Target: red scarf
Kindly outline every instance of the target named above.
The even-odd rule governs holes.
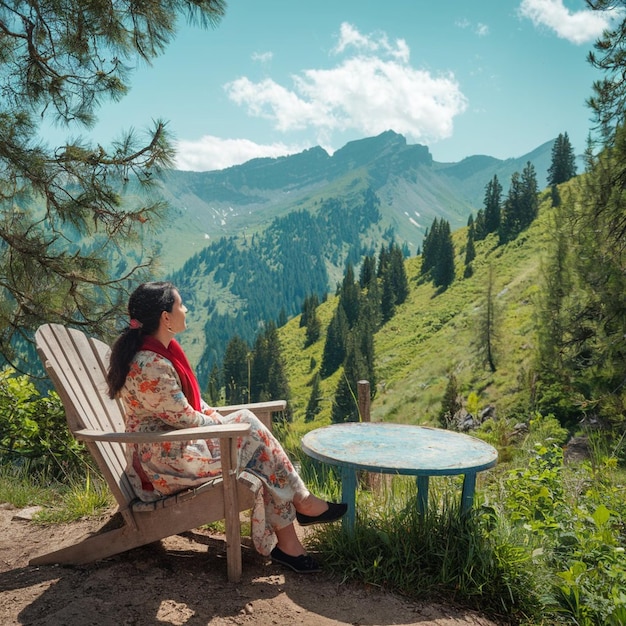
[[[190,405],[197,411],[201,411],[201,397],[199,385],[187,358],[180,344],[174,339],[171,340],[167,348],[159,341],[152,336],[146,336],[140,349],[154,352],[168,359],[173,365],[180,379],[182,390]]]
[[[173,365],[180,379],[182,390],[190,405],[197,411],[201,411],[201,397],[198,383],[187,358],[180,345],[173,338],[167,348],[160,342],[151,336],[146,336],[140,349],[154,352],[168,359]],[[135,451],[133,455],[133,467],[141,482],[143,489],[147,491],[154,491],[154,486],[151,482],[140,463],[137,451],[137,444],[135,444]]]

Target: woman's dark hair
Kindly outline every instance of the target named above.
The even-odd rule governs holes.
[[[130,368],[130,363],[142,344],[144,336],[154,334],[158,329],[162,312],[171,312],[174,304],[176,287],[170,282],[160,281],[144,283],[138,286],[129,298],[128,311],[132,324],[121,333],[113,344],[107,376],[108,392],[111,398],[115,397],[124,384]]]

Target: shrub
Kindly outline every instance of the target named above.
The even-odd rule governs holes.
[[[53,391],[42,397],[29,377],[25,375],[16,375],[14,368],[6,367],[0,371],[0,465],[9,465],[23,468],[29,473],[45,474],[53,480],[77,471],[81,472],[84,464],[83,446],[74,439],[68,430],[63,407],[59,396]]]

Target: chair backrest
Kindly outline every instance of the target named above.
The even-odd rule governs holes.
[[[108,432],[123,432],[125,428],[122,405],[119,401],[110,399],[107,394],[106,375],[110,351],[109,346],[101,341],[89,337],[79,330],[67,328],[59,324],[44,324],[36,330],[35,339],[38,353],[51,380],[64,405],[69,429],[74,434],[81,429],[90,429]],[[129,505],[136,497],[125,472],[126,462],[123,444],[113,442],[89,442],[87,445],[118,503],[123,514],[128,510]]]

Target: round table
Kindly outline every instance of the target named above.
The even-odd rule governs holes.
[[[350,422],[323,427],[309,432],[303,437],[301,444],[303,451],[309,456],[319,461],[341,468],[342,498],[348,505],[348,511],[344,519],[344,527],[354,528],[357,471],[364,470],[381,473],[417,476],[417,508],[422,514],[426,509],[428,498],[429,476],[464,475],[461,503],[461,512],[471,509],[474,496],[477,473],[496,465],[498,454],[494,447],[475,437],[447,430],[422,426],[376,422]]]

